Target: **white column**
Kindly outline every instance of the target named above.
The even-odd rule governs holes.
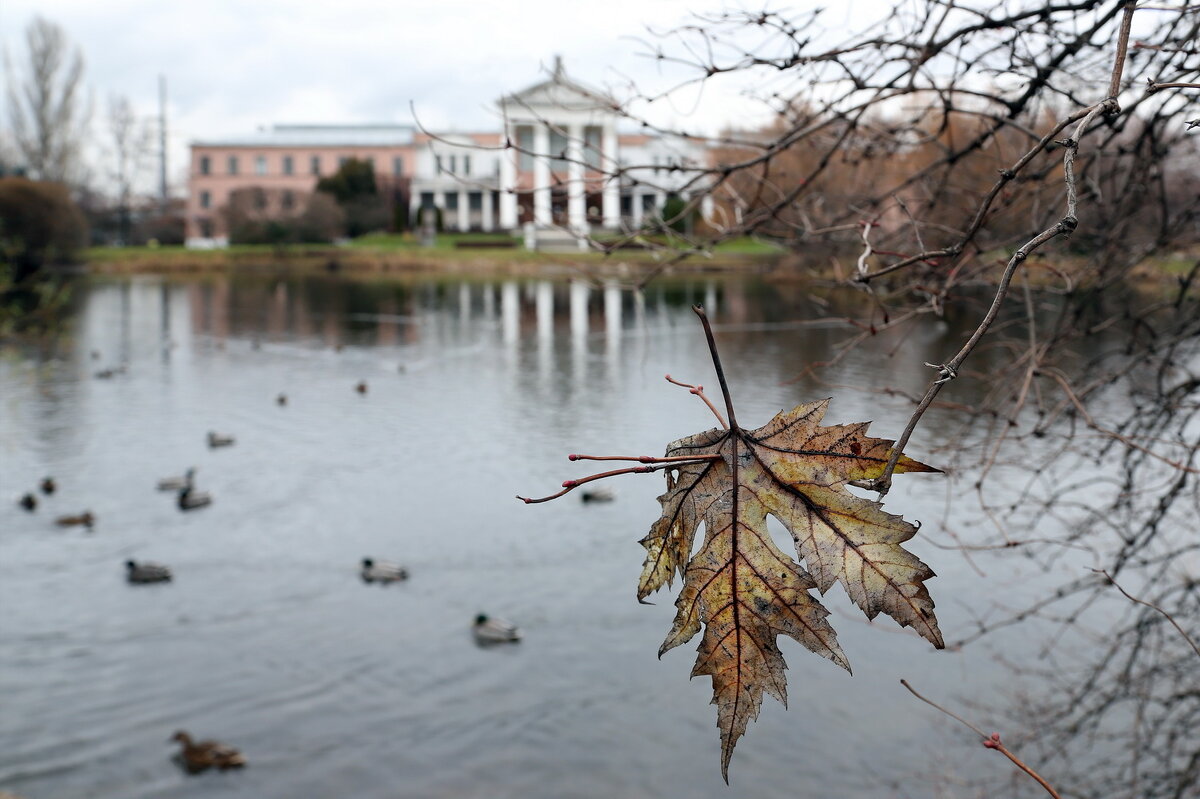
[[[643,215],[642,196],[635,189],[631,191],[632,218],[634,229],[640,229],[643,223]]]
[[[604,227],[610,229],[618,229],[620,221],[620,181],[615,175],[618,165],[618,142],[615,121],[609,121],[604,125],[602,137],[602,163],[604,171],[609,175],[604,184],[602,196],[602,214]]]
[[[655,198],[655,213],[657,218],[661,220],[663,217],[663,212],[666,201],[667,195],[664,190],[658,190],[654,192]]]
[[[512,230],[518,227],[518,205],[516,193],[517,182],[518,152],[514,149],[509,149],[501,152],[499,187],[500,191],[499,224],[502,229]],[[511,138],[516,139],[515,128],[510,125],[509,132]]]
[[[702,219],[706,222],[712,222],[714,214],[714,202],[711,194],[706,194],[701,198],[700,209]]]
[[[551,192],[550,186],[551,176],[549,153],[549,130],[546,124],[539,122],[534,127],[534,203],[534,222],[540,226],[548,226],[552,225]]]
[[[487,188],[482,188],[482,213],[481,226],[484,231],[491,231],[494,229],[493,216],[493,194],[491,190]]]
[[[458,219],[458,229],[464,232],[468,231],[470,226],[469,195],[465,189],[458,190],[458,209],[457,213]]]
[[[420,197],[420,192],[413,190],[410,195],[409,220],[409,228],[415,227],[420,225],[421,221],[419,217]]]
[[[567,152],[568,164],[568,220],[571,231],[578,236],[586,235],[586,199],[584,189],[582,156],[583,158],[582,143],[584,132],[582,125],[573,123],[567,130],[568,136]]]

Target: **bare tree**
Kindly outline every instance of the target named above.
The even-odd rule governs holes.
[[[16,149],[29,176],[35,179],[68,182],[74,178],[90,112],[82,83],[84,64],[79,48],[72,50],[65,33],[59,25],[37,15],[25,30],[28,73],[22,77],[6,57],[8,116]]]
[[[639,275],[642,285],[669,264],[737,236],[764,236],[797,253],[793,277],[843,285],[855,299],[829,310],[848,323],[844,341],[805,368],[814,377],[868,339],[904,336],[927,318],[971,318],[970,333],[932,364],[912,363],[913,373],[935,370],[920,394],[876,383],[861,389],[911,399],[912,415],[893,452],[891,467],[928,417],[939,420],[922,447],[938,447],[961,500],[942,525],[926,524],[923,535],[951,538],[967,558],[1023,556],[1047,569],[1082,555],[1077,577],[1018,607],[980,606],[975,628],[959,632],[959,645],[985,641],[1004,628],[1048,631],[1048,643],[1009,657],[1026,700],[1018,710],[1067,796],[1188,797],[1200,795],[1200,674],[1190,642],[1200,633],[1200,255],[1200,110],[1200,7],[1193,0],[1165,3],[1107,0],[997,3],[926,0],[897,3],[891,14],[853,33],[821,28],[821,12],[727,11],[646,40],[650,58],[691,73],[672,91],[644,96],[632,86],[618,108],[643,131],[704,143],[714,157],[707,163],[672,165],[671,175],[688,174],[689,214],[707,196],[718,209],[706,227],[654,242],[637,230],[627,236],[662,248],[662,260]],[[682,89],[741,75],[757,88],[774,121],[760,129],[708,136],[657,127],[634,111]],[[608,180],[654,182],[652,164],[622,164],[608,171]],[[956,387],[969,381],[983,390],[983,401],[963,402]],[[890,488],[891,468],[862,486],[884,494]],[[1114,579],[1142,599],[1131,604],[1113,589]],[[609,238],[591,246],[611,252],[625,242]],[[534,154],[511,140],[502,147]]]
[[[124,245],[129,242],[131,231],[131,205],[134,186],[145,163],[146,149],[151,139],[151,130],[136,114],[127,96],[113,94],[109,96],[107,107],[107,124],[112,155],[111,175],[117,195],[119,237]]]

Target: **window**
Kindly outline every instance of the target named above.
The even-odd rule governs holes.
[[[254,171],[256,175],[262,176],[267,174],[267,158],[261,154],[255,157]]]
[[[345,166],[346,163],[350,160],[348,156],[339,156],[338,161],[339,169]]]
[[[229,156],[227,161],[228,173],[230,175],[238,175],[238,156]]]
[[[199,197],[199,203],[201,208],[207,209],[211,207],[211,196],[209,191],[201,191]]]
[[[201,236],[205,238],[211,238],[213,234],[213,224],[211,219],[207,218],[201,218],[199,221]]]
[[[568,147],[568,138],[562,133],[556,130],[551,130],[549,138],[550,153],[553,155],[552,169],[557,170],[565,170],[567,163],[564,157]]]
[[[481,211],[483,204],[483,194],[480,192],[470,192],[468,195],[468,210],[473,211]]]
[[[403,177],[403,172],[404,162],[402,157],[397,156],[393,158],[393,175],[396,177]]]
[[[449,170],[451,174],[457,174],[457,156],[453,154],[449,156]]]
[[[292,155],[288,155],[283,157],[283,174],[288,175],[294,175],[294,160]]]
[[[253,195],[253,200],[255,208],[259,210],[264,210],[267,206],[267,199],[266,192],[261,189],[255,189]]]
[[[201,175],[207,175],[211,174],[211,159],[208,155],[200,157],[199,168]]]
[[[462,174],[465,176],[469,176],[471,173],[470,168],[470,156],[465,154],[464,154],[462,158]]]
[[[446,210],[451,210],[455,211],[458,210],[458,193],[447,193],[444,198]]]
[[[321,174],[320,167],[320,156],[316,155],[312,155],[310,161],[310,174],[318,176]]]
[[[520,171],[529,171],[533,169],[533,158],[531,154],[534,144],[534,135],[532,127],[528,126],[518,126],[516,132],[517,146],[520,152],[519,154],[518,167]]]
[[[442,157],[439,155],[435,155],[435,174],[441,174],[443,171]]]
[[[601,166],[602,130],[599,126],[586,126],[584,130],[583,154],[585,163],[588,168],[598,170]]]
[[[295,200],[293,192],[289,190],[285,190],[282,195],[281,200],[281,207],[285,210],[290,210],[294,208]]]
[[[435,206],[434,192],[420,192],[420,207],[423,209],[434,208]]]

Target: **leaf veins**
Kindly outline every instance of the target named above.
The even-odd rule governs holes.
[[[565,483],[561,494],[592,478],[626,472],[666,471],[667,491],[659,497],[663,513],[640,543],[648,550],[636,591],[639,601],[681,576],[676,618],[658,654],[687,642],[704,629],[692,676],[711,676],[722,745],[722,773],[726,780],[734,746],[760,711],[764,691],[786,705],[785,663],[776,641],[783,634],[846,669],[851,668],[827,619],[828,612],[809,590],[825,594],[836,582],[870,619],[882,612],[942,649],[944,644],[925,583],[935,572],[902,546],[918,529],[898,516],[884,512],[880,503],[849,493],[847,483],[879,477],[891,456],[893,441],[866,436],[868,423],[821,427],[828,400],[805,404],[779,414],[759,429],[745,430],[738,425],[710,327],[702,309],[696,307],[707,336],[726,404],[729,424],[670,443],[663,458],[622,458],[647,464]],[[787,528],[795,544],[796,559],[778,549],[768,531],[767,516],[773,516]],[[894,472],[937,472],[933,468],[902,455]],[[691,555],[700,528],[705,536],[695,555]],[[708,403],[700,386],[686,386]]]

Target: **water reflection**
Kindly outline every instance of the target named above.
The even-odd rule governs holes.
[[[53,473],[61,487],[42,515],[0,508],[0,786],[35,796],[155,797],[208,795],[215,782],[184,779],[169,763],[165,738],[179,727],[237,742],[252,767],[219,783],[227,796],[328,796],[411,797],[730,796],[719,776],[716,736],[706,681],[687,682],[692,656],[682,648],[657,661],[656,650],[674,615],[669,596],[643,607],[632,598],[643,551],[636,543],[658,513],[659,479],[619,482],[617,502],[584,508],[574,501],[529,508],[512,499],[578,474],[562,456],[571,451],[659,452],[668,440],[711,426],[707,409],[661,376],[712,382],[707,349],[690,306],[702,302],[712,315],[742,420],[762,422],[779,409],[829,394],[829,388],[794,377],[855,330],[835,317],[858,300],[746,280],[692,277],[657,280],[643,295],[582,281],[478,280],[366,281],[310,276],[98,281],[86,288],[74,328],[53,353],[12,350],[0,362],[0,495],[18,497],[32,480]],[[733,790],[754,794],[890,796],[885,777],[941,742],[934,729],[914,724],[911,700],[895,689],[898,676],[926,674],[946,689],[986,697],[993,664],[972,653],[933,653],[919,641],[870,629],[831,591],[842,643],[856,668],[854,679],[786,644],[793,711],[768,703],[733,759]],[[877,340],[843,358],[828,379],[917,391],[928,377],[911,365],[936,358],[965,332],[960,325],[923,324]],[[963,622],[980,578],[919,541],[915,548],[941,575],[931,586],[946,630]],[[845,392],[835,402],[836,421],[875,418],[879,433],[894,433],[909,409],[905,401]],[[191,465],[216,501],[186,516],[153,490],[156,479]],[[527,633],[519,648],[486,652],[471,645],[470,621],[481,611],[512,617]],[[942,513],[944,483],[908,477],[888,509],[934,523]],[[363,591],[356,568],[368,553],[403,561],[413,578],[395,591]],[[127,591],[121,565],[128,558],[167,561],[177,580],[154,596]],[[87,507],[100,518],[93,535],[60,533],[47,524],[50,512]],[[110,381],[93,380],[90,351],[129,370]],[[237,434],[238,445],[210,452],[202,440],[209,428]],[[368,396],[352,391],[362,378],[371,382]]]

